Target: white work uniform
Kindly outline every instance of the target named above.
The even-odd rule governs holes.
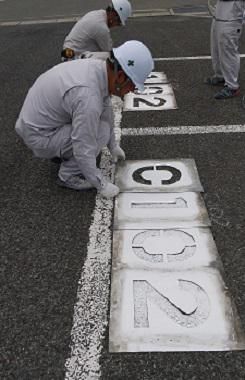
[[[86,52],[100,52],[98,51],[108,52],[112,50],[112,41],[109,28],[107,24],[107,14],[105,10],[98,10],[96,11],[92,11],[88,13],[79,20],[74,26],[70,32],[66,37],[63,45],[63,49],[68,48],[72,49],[75,53],[75,58],[80,57],[80,55]]]
[[[108,80],[106,62],[101,60],[85,59],[62,63],[49,70],[40,76],[28,92],[15,127],[17,132],[37,157],[44,158],[60,157],[67,159],[60,164],[59,177],[65,182],[70,176],[81,174],[95,187],[99,190],[101,189],[102,174],[100,169],[96,167],[96,158],[103,147],[107,146],[111,152],[115,147],[114,123],[112,105],[108,90]]]
[[[230,88],[235,89],[239,88],[238,79],[240,67],[239,42],[242,32],[243,14],[245,9],[243,0],[238,0],[234,1],[228,0],[218,0],[211,28],[211,47],[212,63],[215,77],[224,78],[226,85]]]

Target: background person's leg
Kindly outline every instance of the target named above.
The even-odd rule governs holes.
[[[242,31],[242,24],[239,22],[228,22],[224,24],[222,32],[220,34],[220,41],[221,63],[221,67],[222,71],[225,81],[225,85],[232,89],[238,89],[239,87],[238,79],[239,75],[240,65],[239,42]]]
[[[214,19],[213,18],[211,29],[211,40],[210,42],[211,46],[211,50],[212,64],[214,73],[214,77],[220,78],[222,79],[223,78],[223,74],[221,68],[220,46],[220,31],[222,28],[222,22],[219,22]]]

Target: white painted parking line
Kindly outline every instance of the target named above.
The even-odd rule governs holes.
[[[162,193],[121,193],[116,197],[114,217],[114,229],[149,229],[177,227],[183,227],[187,228],[205,226],[209,226],[210,222],[208,216],[203,200],[199,193]]]
[[[210,60],[211,58],[211,56],[188,56],[184,57],[168,57],[158,58],[154,58],[154,61],[178,61],[195,60]],[[244,58],[245,56],[245,54],[240,54],[240,58]]]
[[[171,9],[147,9],[142,10],[135,10],[130,18],[144,17],[155,16],[166,16],[173,15]]]
[[[164,127],[134,128],[123,128],[120,133],[124,136],[141,136],[162,135],[167,135],[190,134],[198,134],[221,133],[245,133],[245,125],[206,125],[208,126],[202,125],[204,126],[168,126]]]
[[[70,355],[65,364],[66,370],[65,380],[86,379],[100,379],[100,365],[99,361],[102,350],[102,343],[105,333],[107,322],[108,303],[110,280],[111,240],[111,233],[110,228],[113,205],[113,201],[102,198],[97,195],[95,207],[93,214],[93,221],[90,227],[89,236],[89,241],[87,251],[87,257],[82,270],[82,274],[78,284],[77,299],[74,311],[73,325],[71,335],[71,350]],[[109,167],[109,158],[103,153],[101,163],[104,168]]]
[[[185,159],[173,160],[144,160],[142,165],[142,161],[129,161],[129,160],[119,163],[117,166],[115,177],[115,182],[119,187],[122,192],[198,192],[202,192],[203,188],[200,181],[194,159]]]
[[[195,60],[210,60],[211,58],[211,56],[189,56],[191,57],[185,56],[187,57],[167,57],[157,58],[153,58],[154,61],[178,61]]]
[[[73,326],[71,334],[71,351],[69,357],[66,361],[66,369],[65,380],[85,380],[89,379],[97,380],[101,378],[100,369],[100,358],[102,350],[103,341],[108,321],[107,315],[110,283],[111,257],[111,224],[113,205],[113,200],[108,200],[97,195],[95,203],[95,208],[92,216],[93,220],[89,232],[89,240],[87,250],[87,257],[84,264],[78,286],[77,297],[77,301],[74,310]],[[108,177],[113,176],[114,167],[109,164],[109,154],[106,150],[102,155],[100,166]],[[120,130],[121,114],[122,105],[119,98],[113,98],[113,103],[115,114],[115,126]]]
[[[72,17],[54,18],[48,18],[37,20],[22,20],[4,21],[0,22],[0,26],[4,27],[5,26],[15,26],[19,25],[23,26],[28,25],[50,24],[57,23],[62,23],[75,22],[79,20],[81,16],[77,17],[78,16],[70,16]]]

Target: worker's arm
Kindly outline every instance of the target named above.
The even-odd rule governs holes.
[[[112,39],[110,34],[110,30],[105,26],[100,27],[95,30],[95,39],[100,49],[100,51],[105,52],[110,52],[112,49]]]
[[[81,172],[88,181],[99,190],[101,189],[103,182],[102,173],[100,169],[96,167],[96,157],[98,150],[97,140],[98,130],[100,123],[100,119],[103,107],[103,104],[97,96],[93,95],[89,89],[85,87],[74,87],[65,94],[64,101],[64,107],[72,116],[72,131],[71,136],[73,148],[73,154],[81,171]]]
[[[125,154],[121,147],[119,146],[119,142],[116,142],[115,134],[114,129],[114,115],[111,100],[109,96],[104,103],[104,109],[101,117],[101,121],[108,124],[108,129],[110,132],[110,136],[108,144],[108,148],[110,151],[114,162],[116,162],[121,159],[125,161]]]

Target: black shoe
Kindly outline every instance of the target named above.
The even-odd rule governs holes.
[[[217,99],[226,99],[238,96],[240,95],[240,88],[234,89],[230,88],[227,86],[224,87],[224,88],[217,93],[215,94],[214,98]]]
[[[220,77],[218,77],[212,76],[214,77],[209,77],[204,80],[204,83],[211,86],[215,86],[224,85],[225,81],[224,78]]]
[[[62,159],[59,157],[54,157],[50,159],[50,161],[56,164],[61,164],[62,163]]]
[[[91,189],[94,187],[86,180],[85,180],[83,176],[77,175],[75,176],[71,176],[68,180],[64,181],[59,177],[58,177],[56,182],[58,186],[64,187],[75,190],[80,191]]]

